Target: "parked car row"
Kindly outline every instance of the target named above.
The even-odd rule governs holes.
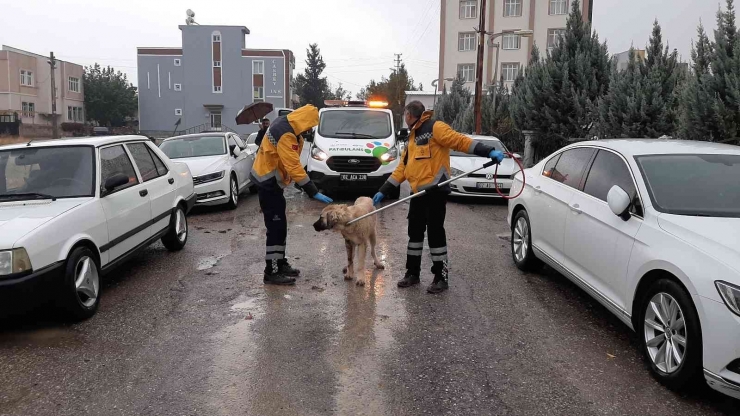
[[[740,148],[728,145],[668,140],[615,140],[579,143],[560,150],[514,178],[512,194],[519,193],[526,178],[526,185],[521,195],[508,203],[508,219],[511,229],[511,251],[514,262],[522,270],[535,270],[544,263],[555,269],[586,291],[637,333],[641,348],[655,377],[670,388],[684,389],[702,376],[713,389],[740,399],[740,181]]]

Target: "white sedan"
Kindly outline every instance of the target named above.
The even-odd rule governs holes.
[[[450,184],[452,195],[459,196],[493,197],[497,199],[500,195],[496,190],[496,185],[504,195],[508,195],[512,184],[512,176],[519,171],[519,167],[512,158],[506,157],[498,167],[498,176],[495,175],[496,167],[492,166],[460,179]],[[452,176],[456,176],[483,166],[490,159],[455,151],[450,151],[450,164]],[[472,135],[471,138],[485,143],[503,152],[509,152],[500,140],[494,137]],[[518,154],[513,155],[519,159]]]
[[[0,298],[3,305],[20,297],[35,296],[48,291],[72,319],[85,319],[96,313],[100,299],[100,277],[140,249],[160,239],[168,250],[181,250],[187,242],[188,232],[186,215],[195,203],[192,179],[187,165],[172,162],[144,136],[113,136],[31,142],[27,144],[0,146]]]
[[[168,138],[160,145],[160,149],[171,159],[187,164],[192,173],[197,197],[196,205],[221,205],[226,204],[230,209],[234,209],[238,206],[239,196],[245,189],[249,189],[252,193],[256,192],[256,186],[250,182],[249,175],[256,155],[257,145],[246,145],[237,134],[225,132],[210,132]]]
[[[562,273],[594,297],[637,333],[645,356],[655,377],[670,388],[684,389],[703,376],[712,388],[740,399],[740,181],[740,147],[700,142],[661,140],[615,140],[575,144],[559,151],[525,172],[526,188],[521,196],[510,201],[508,218],[512,229],[512,256],[519,269],[531,270],[543,261]],[[517,174],[512,192],[522,189],[521,174]]]

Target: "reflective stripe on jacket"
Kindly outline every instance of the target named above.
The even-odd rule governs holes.
[[[294,181],[312,197],[316,194],[318,190],[301,165],[300,158],[304,141],[300,134],[318,125],[318,109],[311,105],[306,105],[286,115],[277,118],[268,129],[260,146],[250,174],[251,181],[260,187],[267,189],[277,189],[284,188]]]
[[[426,111],[411,129],[408,145],[396,169],[379,191],[384,194],[388,194],[406,180],[408,180],[413,193],[432,187],[450,178],[450,149],[487,158],[494,148],[481,142],[472,139],[455,131],[443,122],[432,120],[432,111]],[[449,192],[449,186],[445,186],[442,191]]]

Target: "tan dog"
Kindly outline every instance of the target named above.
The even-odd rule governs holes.
[[[322,210],[320,217],[314,224],[315,231],[332,230],[340,232],[344,238],[347,252],[348,265],[343,270],[345,280],[352,280],[355,276],[355,272],[353,259],[356,250],[358,257],[358,272],[356,285],[365,286],[365,260],[369,243],[375,267],[383,270],[383,264],[378,260],[375,248],[376,244],[376,216],[371,216],[350,225],[345,225],[350,221],[375,210],[371,199],[367,197],[360,197],[355,201],[354,205],[336,204],[329,205]]]

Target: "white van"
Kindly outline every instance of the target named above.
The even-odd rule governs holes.
[[[348,190],[359,191],[368,195],[373,195],[387,179],[398,165],[400,154],[394,127],[392,111],[387,108],[387,103],[378,101],[353,101],[327,100],[324,107],[319,112],[319,124],[313,131],[313,135],[306,138],[301,160],[310,178],[322,192],[329,194],[338,191]],[[387,197],[397,199],[398,193]]]

